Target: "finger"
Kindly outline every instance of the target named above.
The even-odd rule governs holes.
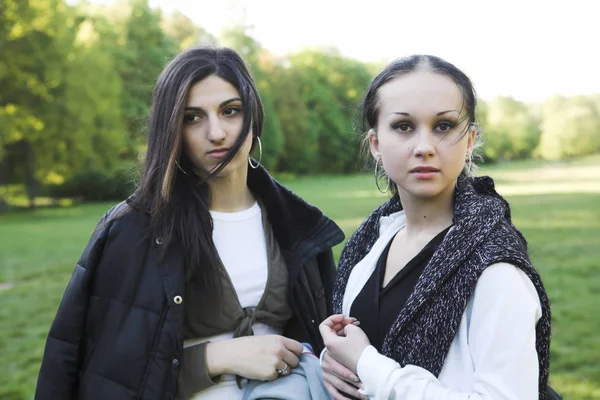
[[[350,395],[354,397],[363,397],[358,391],[357,387],[347,382],[332,374],[325,372],[323,373],[324,381],[327,382],[340,392]]]
[[[324,385],[331,396],[334,400],[348,400],[348,398],[344,396],[332,385],[325,381]]]
[[[294,353],[288,350],[287,350],[283,352],[282,357],[282,361],[286,363],[290,368],[296,368],[299,364],[299,357]]]
[[[330,316],[321,323],[321,325],[324,325],[330,327],[330,328],[337,324],[341,324],[344,320],[346,317],[342,314],[335,314]]]
[[[300,356],[304,350],[304,346],[299,342],[295,340],[288,338],[284,338],[284,346],[290,351],[298,356]]]
[[[323,358],[322,368],[349,382],[351,382],[355,384],[361,382],[357,375],[352,372],[352,371],[336,360],[334,359],[326,352]]]
[[[280,362],[276,367],[277,376],[286,376],[290,374],[291,372],[292,367],[285,362]]]
[[[321,335],[324,343],[326,347],[329,347],[335,344],[337,339],[338,341],[339,339],[339,335],[338,333],[331,330],[328,329],[330,328],[326,328],[321,330]],[[341,331],[342,333],[343,335],[343,331]]]
[[[344,332],[346,335],[347,336],[353,334],[360,333],[358,332],[363,332],[361,328],[353,324],[351,324],[344,327]]]
[[[331,329],[339,333],[339,332],[345,328],[345,326],[350,325],[358,326],[360,325],[360,321],[353,317],[345,317],[344,320],[332,326]]]
[[[355,325],[359,325],[361,323],[354,317],[346,317],[341,324],[345,326],[351,324]]]

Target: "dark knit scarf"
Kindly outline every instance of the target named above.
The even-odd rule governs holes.
[[[550,306],[541,279],[529,260],[526,240],[512,224],[509,205],[495,190],[493,181],[490,177],[471,178],[461,175],[458,179],[454,196],[454,225],[424,270],[407,302],[385,338],[381,352],[404,366],[409,364],[419,366],[439,376],[463,314],[479,277],[485,268],[494,263],[507,262],[523,270],[533,283],[540,299],[543,314],[536,327],[536,349],[538,354],[540,399],[545,399],[549,370],[550,326]],[[361,225],[349,240],[341,255],[335,286],[333,301],[334,312],[341,313],[343,298],[350,273],[355,265],[366,256],[378,238],[380,218],[401,210],[402,206],[397,195],[375,210]]]

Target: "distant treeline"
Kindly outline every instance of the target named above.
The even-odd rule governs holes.
[[[241,53],[250,66],[263,99],[266,117],[263,138],[263,164],[275,171],[299,174],[342,174],[360,170],[359,139],[353,120],[361,95],[381,65],[369,64],[342,56],[336,49],[306,50],[283,57],[275,57],[252,38],[244,27],[231,28],[215,38],[180,12],[167,16],[149,7],[147,0],[128,0],[106,5],[68,5],[62,0],[2,0],[0,10],[0,184],[25,183],[31,196],[35,196],[39,188],[63,183],[82,171],[110,171],[139,156],[145,145],[145,122],[156,77],[168,60],[183,49],[200,43],[233,47]],[[600,95],[592,96],[554,97],[541,104],[526,104],[508,96],[481,103],[478,114],[484,137],[483,156],[487,162],[535,157],[555,159],[573,157],[600,152]]]

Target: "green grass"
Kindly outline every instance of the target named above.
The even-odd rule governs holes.
[[[543,278],[552,303],[553,325],[551,383],[567,399],[600,399],[600,319],[599,315],[600,271],[600,157],[565,163],[524,162],[483,167],[480,173],[493,175],[498,184],[498,191],[506,196],[511,204],[515,224],[523,231],[529,242],[533,261]],[[71,272],[98,219],[113,204],[105,203],[61,208],[38,209],[32,212],[21,211],[0,217],[0,345],[0,399],[28,400],[32,397],[46,335]],[[364,175],[341,177],[315,177],[286,180],[285,184],[308,201],[316,205],[337,222],[348,237],[369,213],[387,198],[375,190],[372,177]],[[338,257],[342,245],[333,249]]]

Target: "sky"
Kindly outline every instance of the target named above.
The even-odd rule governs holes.
[[[297,1],[273,0],[150,0],[151,7],[160,7],[166,14],[177,8],[197,24],[216,36],[226,27],[242,22],[252,27],[249,32],[261,45],[277,55],[284,55],[305,48],[332,46],[338,48],[342,54],[363,61],[388,61],[411,54],[424,53],[440,56],[463,70],[471,77],[480,96],[486,100],[504,94],[528,102],[542,101],[553,94],[570,95],[600,93],[600,2],[593,0],[495,0],[410,0],[305,0]],[[89,0],[95,3],[110,3],[110,0]]]

